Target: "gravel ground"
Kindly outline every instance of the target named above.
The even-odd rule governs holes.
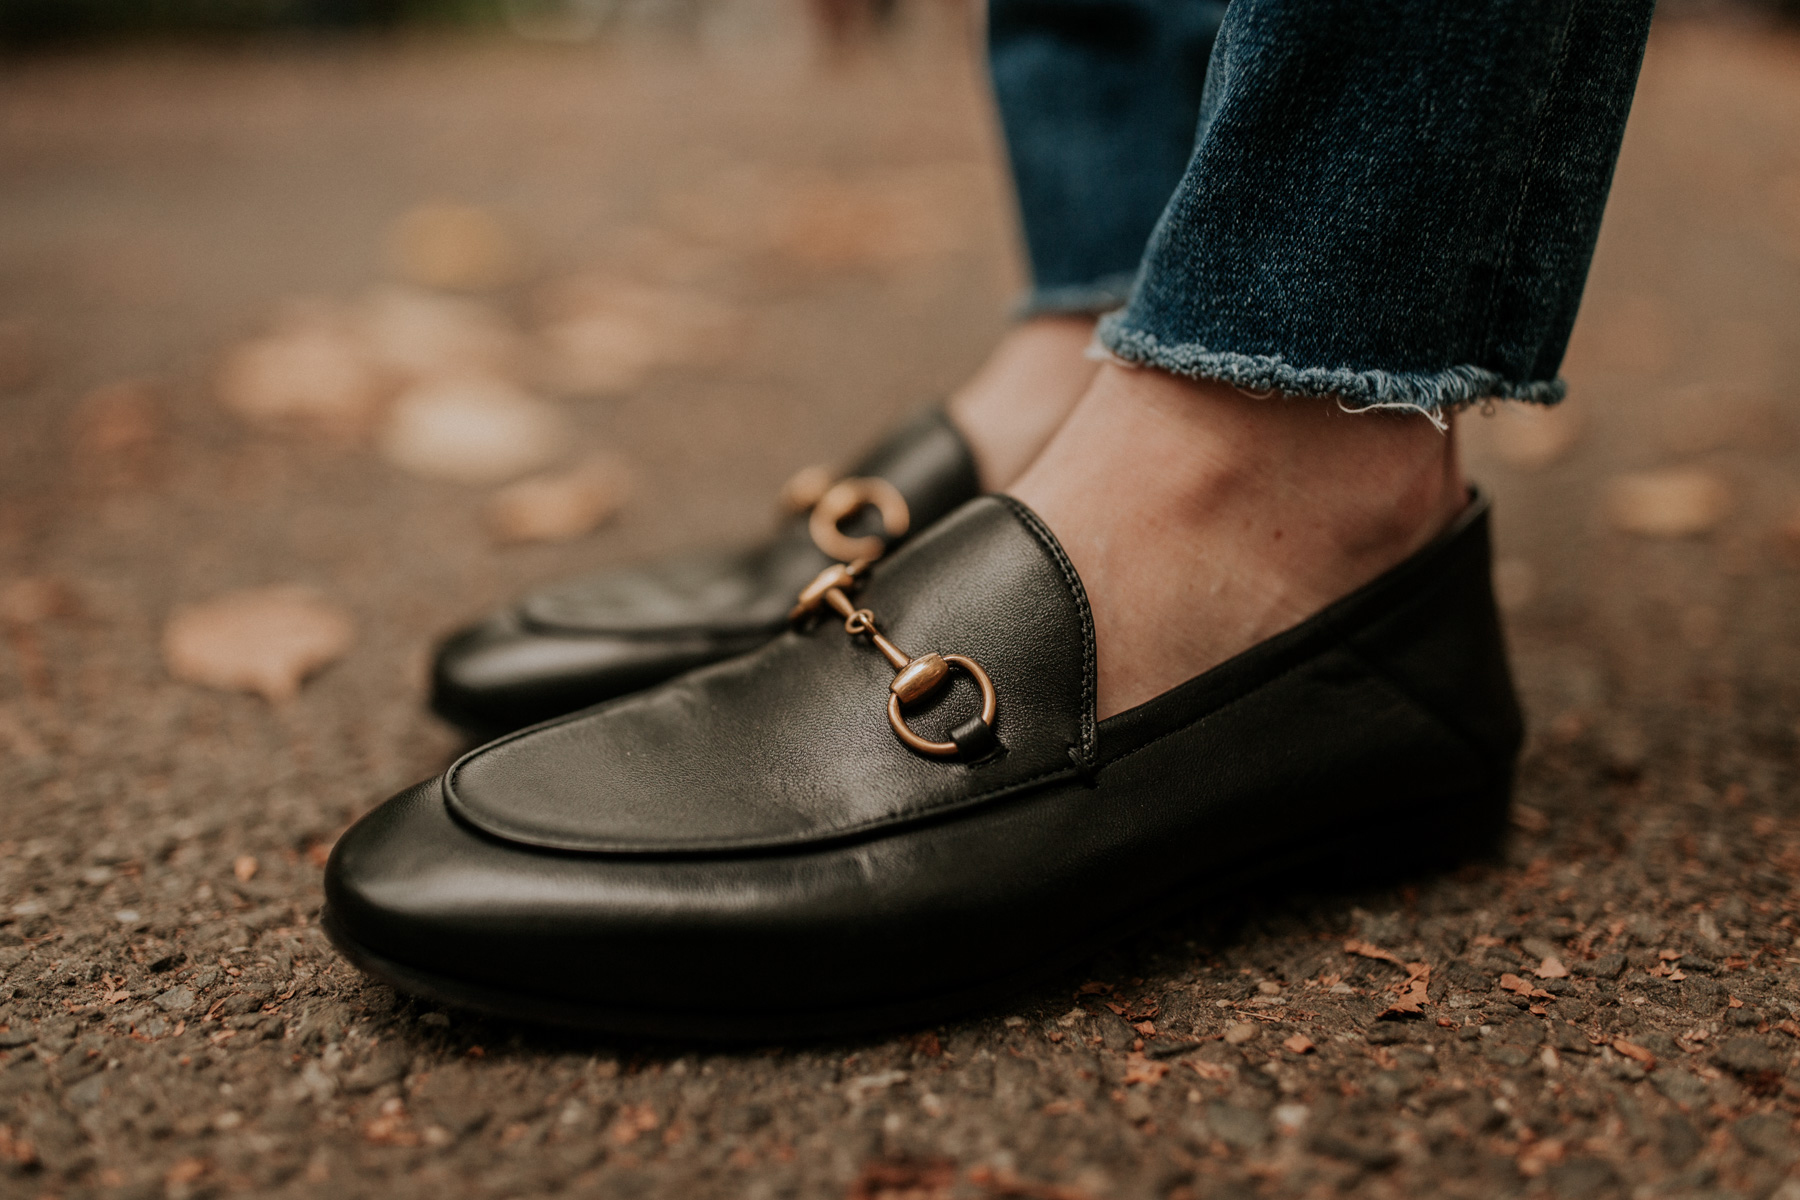
[[[10,1196],[854,1197],[1707,1196],[1800,1198],[1800,945],[1800,602],[1800,41],[1790,34],[1699,22],[1658,27],[1568,372],[1574,395],[1563,420],[1465,419],[1471,470],[1497,494],[1503,589],[1531,724],[1516,834],[1501,860],[1384,891],[1252,895],[1160,926],[1002,1011],[867,1042],[733,1050],[572,1040],[417,1006],[338,961],[316,927],[323,855],[345,823],[393,790],[440,768],[457,744],[419,705],[430,638],[534,581],[667,547],[750,536],[770,523],[769,496],[795,466],[842,456],[979,362],[1019,278],[992,128],[957,16],[914,9],[886,45],[823,58],[780,11],[741,7],[586,48],[416,41],[118,52],[10,62],[0,89],[0,709],[0,1193]],[[524,278],[489,301],[528,325],[546,282],[595,266],[695,287],[738,313],[741,336],[613,396],[564,403],[581,441],[631,463],[637,492],[610,526],[570,544],[498,549],[482,530],[484,490],[405,476],[363,444],[255,429],[219,407],[210,382],[219,355],[297,294],[350,297],[384,278],[383,229],[408,206],[441,196],[492,205],[530,247]],[[311,585],[355,618],[357,646],[284,706],[173,681],[157,648],[171,610],[238,587]],[[122,434],[84,396],[128,378],[151,389]],[[1699,531],[1674,539],[1621,532],[1659,505]]]

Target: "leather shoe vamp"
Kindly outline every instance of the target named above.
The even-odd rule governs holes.
[[[728,852],[802,844],[851,835],[981,801],[1021,785],[1067,772],[1092,747],[1093,634],[1078,580],[1035,518],[1010,501],[991,497],[973,501],[881,565],[856,597],[903,650],[965,654],[985,666],[999,695],[998,751],[976,762],[924,757],[902,746],[887,722],[888,686],[894,671],[865,638],[849,636],[835,616],[783,635],[762,649],[575,717],[494,743],[461,760],[445,777],[445,795],[454,812],[487,834],[535,847],[619,854]],[[922,736],[938,738],[979,709],[976,688],[958,673],[953,685],[908,714]]]

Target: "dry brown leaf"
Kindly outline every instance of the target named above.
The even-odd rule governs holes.
[[[499,483],[546,465],[562,453],[568,441],[567,421],[558,409],[504,381],[482,377],[421,383],[397,399],[380,438],[380,450],[394,465],[419,476],[475,485]]]
[[[217,376],[217,393],[224,406],[255,423],[297,427],[339,438],[358,437],[371,423],[383,393],[380,377],[358,338],[337,321],[315,314],[291,318],[275,332],[239,345],[225,356]]]
[[[1555,956],[1545,956],[1535,973],[1538,978],[1549,979],[1556,979],[1567,978],[1570,973],[1566,966]]]
[[[1398,965],[1405,965],[1399,956],[1360,939],[1348,939],[1344,945],[1345,953],[1388,962]]]
[[[479,290],[501,286],[517,278],[524,264],[520,246],[505,222],[493,210],[473,205],[436,201],[412,208],[397,220],[389,234],[389,255],[396,270],[407,280],[424,286],[457,290]]]
[[[1149,1059],[1139,1051],[1127,1055],[1125,1072],[1122,1082],[1127,1085],[1138,1084],[1154,1085],[1162,1080],[1170,1070],[1170,1065],[1165,1062]]]
[[[293,698],[306,677],[345,654],[355,638],[350,616],[306,587],[278,585],[237,591],[176,611],[165,628],[162,648],[169,671],[177,678],[212,688],[256,692],[275,704]]]
[[[1657,1063],[1655,1055],[1646,1048],[1631,1042],[1622,1037],[1614,1037],[1610,1043],[1611,1047],[1619,1053],[1638,1062],[1647,1071],[1653,1069]]]
[[[1428,992],[1431,970],[1430,965],[1423,963],[1404,963],[1408,971],[1407,978],[1395,987],[1400,997],[1377,1017],[1381,1019],[1422,1015],[1422,1006],[1429,1003]]]
[[[256,876],[259,866],[258,861],[253,855],[239,855],[233,862],[233,874],[238,881],[247,883]]]
[[[1725,483],[1710,471],[1692,466],[1628,474],[1615,477],[1607,487],[1607,508],[1613,524],[1620,530],[1649,537],[1672,538],[1695,536],[1711,530],[1723,520],[1731,506],[1731,494]]]
[[[1283,1040],[1282,1045],[1289,1051],[1297,1055],[1302,1055],[1311,1052],[1315,1049],[1315,1044],[1304,1034],[1296,1033]]]
[[[1499,985],[1503,989],[1528,998],[1553,999],[1552,994],[1536,987],[1516,974],[1507,973],[1500,976]]]
[[[597,458],[567,471],[533,477],[510,484],[495,493],[487,507],[486,522],[495,539],[501,542],[558,541],[579,537],[598,527],[618,510],[629,492],[629,474],[614,460]]]

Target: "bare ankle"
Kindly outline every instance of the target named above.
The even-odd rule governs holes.
[[[974,451],[984,487],[995,491],[1009,485],[1032,461],[1091,383],[1098,365],[1085,356],[1095,323],[1092,318],[1077,316],[1045,316],[1023,321],[1006,335],[974,377],[951,398],[948,412]]]
[[[1446,526],[1466,501],[1453,438],[1419,416],[1343,412],[1331,399],[1248,396],[1224,385],[1107,366],[1040,457],[1012,489],[1061,537],[1091,596],[1099,645],[1101,716],[1136,705],[1295,623],[1408,557]]]

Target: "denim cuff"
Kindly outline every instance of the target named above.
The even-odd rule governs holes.
[[[1208,348],[1194,343],[1166,344],[1148,332],[1129,326],[1126,312],[1116,312],[1101,319],[1095,339],[1108,353],[1127,363],[1152,367],[1190,378],[1217,380],[1245,390],[1338,398],[1346,410],[1398,409],[1433,414],[1454,411],[1492,399],[1510,399],[1545,405],[1557,404],[1567,393],[1563,379],[1511,381],[1488,369],[1472,365],[1451,365],[1435,371],[1391,371],[1334,366],[1297,366],[1278,355],[1250,354]]]
[[[1089,283],[1046,286],[1035,286],[1014,306],[1013,317],[1019,320],[1052,315],[1093,316],[1119,309],[1127,303],[1136,277],[1135,271],[1104,276]]]

